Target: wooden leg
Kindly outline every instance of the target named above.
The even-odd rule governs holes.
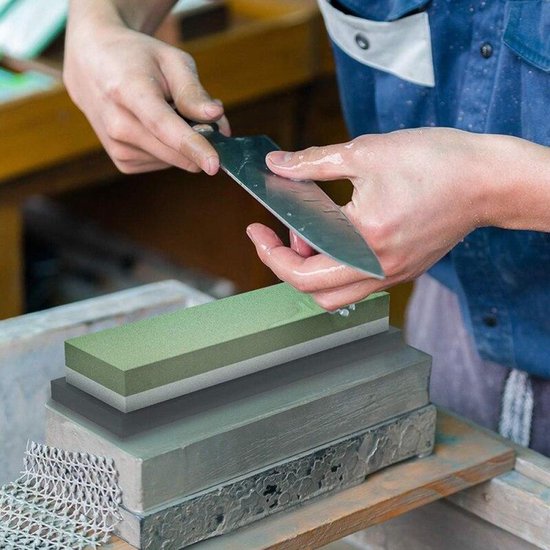
[[[17,203],[0,203],[0,320],[21,314],[23,310],[23,265],[22,242],[22,215],[20,207]]]

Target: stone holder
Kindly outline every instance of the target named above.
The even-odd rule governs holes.
[[[327,446],[276,464],[255,473],[190,497],[143,516],[122,510],[124,521],[117,527],[119,536],[138,548],[145,550],[177,550],[199,541],[227,533],[276,513],[301,504],[311,499],[360,484],[368,474],[406,459],[431,453],[434,445],[436,410],[432,404],[380,424],[347,438],[336,441]]]
[[[119,472],[119,482],[123,492],[123,506],[136,514],[145,515],[171,502],[194,495],[311,450],[327,446],[332,442],[425,406],[429,403],[428,389],[430,357],[404,344],[400,331],[393,331],[282,365],[185,396],[179,404],[185,416],[122,440],[97,423],[106,424],[99,414],[88,419],[52,400],[47,407],[47,443],[53,446],[113,458]],[[85,415],[85,400],[77,400],[75,407]],[[157,412],[163,418],[162,410],[150,411],[151,421]]]

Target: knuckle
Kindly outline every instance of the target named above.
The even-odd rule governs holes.
[[[398,224],[393,220],[385,218],[377,218],[373,216],[361,223],[361,231],[376,250],[383,250],[389,245],[397,233],[398,229]]]
[[[380,255],[380,262],[385,273],[389,277],[397,277],[401,278],[405,272],[408,266],[408,258],[406,254],[398,250],[392,250]]]
[[[127,147],[121,144],[114,143],[110,145],[109,150],[109,155],[115,160],[121,163],[126,163],[133,162],[137,160],[135,155],[133,151]]]
[[[318,146],[311,146],[304,150],[297,156],[298,160],[313,160],[323,155],[323,148]]]
[[[127,137],[127,128],[125,123],[123,119],[120,115],[114,115],[105,120],[105,129],[108,136],[113,140],[120,141],[124,141]]]
[[[63,70],[62,75],[62,81],[72,101],[76,103],[73,92],[73,80],[71,72],[66,66]]]
[[[195,74],[197,74],[197,66],[195,61],[193,57],[188,53],[184,51],[179,51],[179,56],[181,61],[187,69],[188,69]]]
[[[106,83],[104,91],[106,97],[112,101],[119,102],[124,96],[124,89],[122,82],[119,80],[111,80]]]
[[[150,132],[156,135],[160,135],[160,136],[164,135],[163,130],[165,127],[161,119],[153,117],[148,117],[147,120],[147,126]]]

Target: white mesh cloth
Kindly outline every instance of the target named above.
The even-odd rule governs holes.
[[[82,453],[70,452],[30,442],[25,453],[24,470],[18,480],[0,488],[0,548],[8,550],[30,549],[57,550],[61,549],[78,550],[97,547],[107,542],[114,527],[121,519],[118,509],[121,501],[121,492],[117,482],[118,475],[112,460]]]

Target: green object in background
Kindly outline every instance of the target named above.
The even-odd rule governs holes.
[[[4,11],[12,4],[14,0],[0,0],[0,17]]]
[[[33,0],[15,0],[11,2],[0,0],[0,53],[21,59],[29,59],[38,55],[58,36],[65,26],[68,12],[68,0],[49,0],[45,1]]]
[[[18,73],[7,70],[0,67],[0,103],[18,98],[36,92],[49,90],[57,83],[56,79],[51,76],[34,71],[30,71]]]
[[[389,298],[386,293],[375,294],[357,304],[355,310],[348,317],[332,314],[322,309],[307,295],[300,293],[285,283],[246,293],[97,333],[68,340],[65,347],[67,381],[123,412],[135,410],[308,355],[351,342],[388,329]]]

